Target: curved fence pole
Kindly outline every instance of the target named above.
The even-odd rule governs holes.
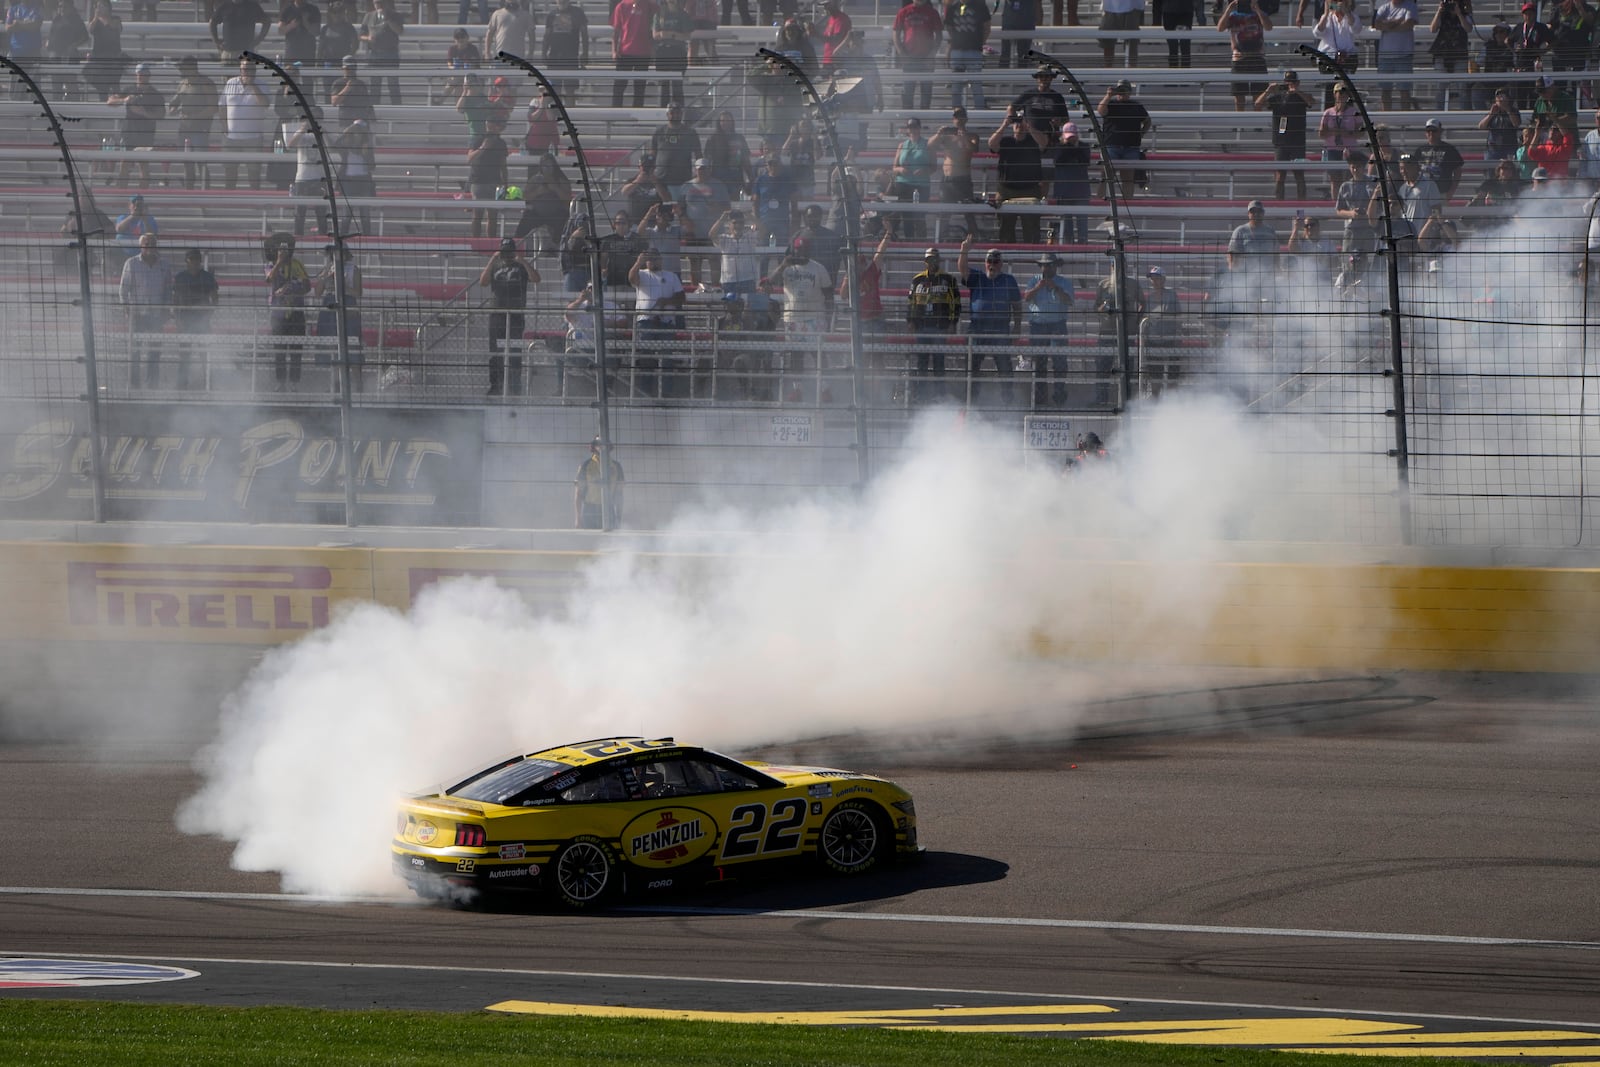
[[[83,206],[77,168],[60,120],[51,107],[43,90],[23,68],[9,58],[0,55],[0,65],[21,81],[49,124],[63,162],[76,224],[75,242],[78,250],[80,306],[84,351],[85,383],[91,446],[89,450],[93,522],[100,523],[107,521],[106,508],[103,429],[93,315],[93,297],[90,273],[88,239],[90,235],[84,224]]]
[[[353,410],[348,338],[345,273],[346,247],[338,205],[335,178],[322,126],[315,111],[294,78],[277,62],[247,49],[240,54],[242,58],[268,68],[290,92],[313,135],[322,171],[334,247],[334,276],[337,359],[340,378],[340,445],[345,463],[344,493],[345,525],[352,528],[358,524],[356,483],[357,479],[357,458],[354,453]]]
[[[1035,49],[1030,49],[1025,58],[1048,68],[1066,79],[1079,100],[1095,134],[1100,149],[1102,169],[1111,216],[1112,252],[1115,276],[1113,284],[1117,302],[1116,331],[1117,356],[1121,367],[1123,409],[1130,405],[1132,398],[1132,362],[1130,358],[1131,339],[1128,332],[1129,294],[1127,290],[1126,247],[1119,207],[1121,187],[1117,169],[1107,152],[1107,143],[1101,119],[1096,108],[1092,106],[1085,88],[1073,72],[1059,59]]]
[[[597,434],[601,443],[601,530],[613,530],[618,525],[610,474],[612,467],[612,439],[609,430],[609,402],[607,386],[607,334],[604,274],[598,228],[599,215],[594,182],[579,135],[560,94],[548,78],[531,62],[510,52],[501,51],[493,58],[519,68],[535,79],[554,107],[560,124],[572,146],[579,170],[587,206],[586,233],[589,249],[597,398]]]
[[[1399,248],[1395,232],[1388,169],[1382,156],[1380,141],[1361,94],[1346,70],[1336,58],[1308,45],[1299,45],[1295,51],[1315,60],[1323,73],[1333,75],[1350,93],[1362,121],[1377,174],[1382,205],[1384,241],[1387,247],[1387,275],[1389,306],[1386,313],[1390,328],[1390,369],[1387,373],[1392,379],[1393,409],[1385,413],[1394,420],[1394,448],[1390,453],[1396,461],[1397,487],[1401,537],[1404,544],[1412,544],[1414,537],[1409,471],[1409,453],[1403,345],[1401,331],[1401,294],[1399,270]]]
[[[846,174],[845,155],[833,120],[813,82],[801,67],[787,56],[764,47],[757,52],[771,66],[781,70],[799,86],[816,115],[825,133],[838,170],[841,193],[844,200],[846,276],[854,308],[850,309],[850,337],[853,380],[856,445],[858,464],[858,488],[864,489],[870,477],[870,457],[867,435],[864,342],[859,312],[861,294],[859,260],[861,237],[861,206],[858,189],[852,177]],[[821,347],[818,351],[820,376]]]

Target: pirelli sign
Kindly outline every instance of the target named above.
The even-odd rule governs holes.
[[[221,548],[206,546],[62,545],[28,544],[0,545],[0,585],[15,609],[0,616],[0,638],[15,640],[122,640],[164,642],[208,641],[249,645],[282,643],[328,625],[339,603],[372,598],[371,553],[357,550]]]
[[[555,610],[575,586],[587,554],[568,552],[425,551],[355,547],[305,548],[189,545],[80,544],[0,542],[0,594],[8,608],[0,614],[0,641],[66,640],[271,645],[291,641],[331,624],[343,603],[375,601],[404,612],[435,582],[461,577],[490,579],[520,594],[539,610]]]

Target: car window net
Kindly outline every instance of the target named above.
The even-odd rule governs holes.
[[[547,760],[527,758],[496,769],[455,789],[451,794],[458,798],[502,805],[524,791],[572,769],[567,765]]]

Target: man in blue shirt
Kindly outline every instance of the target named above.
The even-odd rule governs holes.
[[[1040,269],[1040,275],[1031,281],[1022,294],[1028,313],[1030,344],[1041,349],[1047,347],[1054,351],[1034,353],[1034,407],[1065,406],[1067,357],[1064,347],[1068,328],[1068,317],[1076,294],[1071,281],[1058,273],[1060,259],[1054,253],[1044,253],[1036,261]]]
[[[30,0],[18,0],[5,7],[5,29],[8,40],[10,58],[22,66],[38,58],[42,51],[42,29],[43,23],[38,6]]]
[[[1022,302],[1020,289],[1014,276],[1004,271],[1003,254],[999,249],[991,249],[986,255],[983,270],[969,269],[969,255],[974,235],[968,233],[961,244],[956,274],[969,290],[971,313],[969,336],[972,346],[969,369],[971,400],[975,405],[981,390],[977,379],[984,357],[992,357],[998,374],[1009,380],[1013,372],[1012,357],[1009,347],[1020,333]],[[1008,384],[1002,398],[1006,403],[1012,400]]]

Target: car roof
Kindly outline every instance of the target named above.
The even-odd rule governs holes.
[[[668,752],[675,753],[703,751],[693,746],[680,745],[671,737],[650,739],[637,736],[614,736],[573,742],[530,754],[525,758],[535,758],[580,767],[645,752],[660,754]]]

